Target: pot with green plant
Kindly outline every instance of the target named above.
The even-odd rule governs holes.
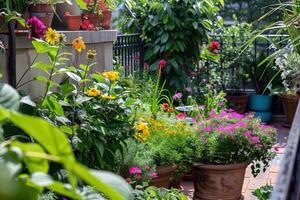
[[[167,113],[160,113],[160,115],[155,119],[148,117],[145,122],[138,121],[140,123],[136,126],[138,131],[136,138],[142,142],[146,145],[147,149],[153,156],[154,164],[156,165],[156,169],[157,177],[153,177],[149,184],[158,187],[162,187],[169,188],[171,179],[176,180],[180,182],[181,177],[187,170],[191,162],[191,158],[193,153],[191,146],[192,142],[192,136],[193,131],[189,131],[193,128],[189,124],[182,121],[177,121],[176,117],[175,115],[171,116]],[[146,133],[141,132],[143,130],[147,130],[150,132]]]
[[[252,175],[257,176],[262,168],[264,173],[269,164],[269,162],[274,158],[275,154],[271,149],[276,140],[276,130],[270,126],[267,126],[261,123],[260,119],[256,118],[252,115],[244,115],[224,110],[219,111],[221,112],[211,111],[209,118],[202,118],[198,119],[199,123],[195,124],[197,127],[196,135],[198,136],[195,142],[194,161],[193,167],[195,192],[193,200],[210,200],[215,199],[240,200],[244,179],[245,171],[248,165],[251,165]]]
[[[300,63],[299,61],[300,57],[298,53],[291,47],[289,47],[284,49],[281,53],[277,55],[277,57],[275,61],[277,67],[281,72],[281,77],[283,81],[283,84],[285,88],[285,92],[280,95],[280,98],[283,104],[287,120],[286,124],[285,124],[288,128],[292,125],[294,117],[298,104],[300,97],[300,91],[296,88],[300,88]]]
[[[261,118],[262,121],[266,123],[270,121],[272,114],[271,110],[272,102],[271,89],[280,84],[280,80],[278,79],[279,75],[279,71],[273,68],[273,62],[267,62],[267,58],[264,53],[260,53],[256,63],[254,63],[248,68],[248,72],[253,80],[254,86],[256,93],[250,95],[249,102],[249,109],[255,113],[255,116]]]
[[[62,3],[66,2],[71,4],[71,1],[67,0],[31,0],[26,3],[30,6],[29,7],[30,17],[34,16],[38,18],[44,23],[46,27],[51,27],[53,18],[55,11],[55,5],[59,3]]]

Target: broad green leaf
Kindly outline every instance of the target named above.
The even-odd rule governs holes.
[[[84,0],[76,0],[76,2],[80,8],[80,9],[85,10],[87,10],[88,9],[86,3],[85,4]]]
[[[31,100],[30,96],[25,96],[21,98],[20,102],[21,104],[25,104],[33,107],[36,107],[36,103],[35,102]]]
[[[80,82],[81,81],[81,77],[76,74],[72,72],[65,72],[65,75],[66,73],[69,77],[77,82]]]
[[[110,199],[117,200],[121,200],[130,199],[130,191],[131,193],[130,187],[126,181],[120,177],[108,172],[102,172],[94,170],[91,170],[87,168],[79,163],[75,163],[71,166],[72,168],[72,172],[79,177],[85,182],[90,185],[93,185],[97,190],[101,192]]]
[[[60,89],[63,95],[66,96],[70,95],[75,89],[76,91],[76,87],[72,84],[69,83],[65,83],[61,85]]]
[[[9,85],[7,84],[0,83],[0,108],[1,106],[3,107],[12,110],[18,110],[19,108],[20,103],[19,100],[20,98],[16,90]],[[0,118],[1,120],[1,115]]]
[[[46,42],[42,40],[38,39],[34,39],[32,42],[33,45],[35,49],[38,54],[44,53],[48,53],[53,56],[55,56],[55,55],[59,49],[57,46],[52,46],[50,45]]]
[[[74,162],[75,160],[72,149],[70,145],[66,136],[55,126],[50,124],[46,121],[40,118],[29,116],[6,110],[7,109],[0,108],[0,116],[6,116],[6,118],[10,120],[17,126],[39,143],[46,151],[53,155],[58,156],[64,159],[63,162]]]
[[[79,96],[75,101],[77,102],[75,103],[81,104],[92,99],[92,97],[83,96]]]
[[[169,38],[169,34],[166,32],[162,35],[161,40],[162,43],[166,43],[167,42]]]
[[[42,103],[42,106],[45,107],[46,107],[51,111],[58,115],[63,116],[64,116],[64,111],[62,107],[59,103],[54,97],[50,96],[46,96],[46,97]]]
[[[49,74],[48,70],[53,68],[53,65],[48,63],[44,63],[44,62],[39,61],[33,64],[35,65],[31,66],[34,68],[37,68],[46,73],[47,74]]]
[[[27,156],[25,158],[24,156],[24,161],[26,164],[28,168],[28,169],[31,173],[38,172],[43,172],[47,173],[49,169],[49,165],[47,160],[43,158],[39,158]],[[11,145],[17,147],[21,149],[26,156],[26,154],[27,152],[32,153],[39,153],[44,154],[45,152],[41,146],[37,144],[31,143],[22,143],[17,141],[13,141]]]

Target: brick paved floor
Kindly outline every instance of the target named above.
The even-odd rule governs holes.
[[[242,192],[245,200],[256,200],[256,198],[252,195],[252,191],[258,188],[267,184],[267,183],[270,184],[274,185],[276,182],[277,176],[280,168],[280,164],[282,159],[284,155],[284,151],[286,144],[289,131],[289,129],[282,127],[281,124],[276,124],[272,125],[274,126],[278,129],[277,138],[277,142],[275,146],[280,148],[278,148],[278,150],[277,155],[271,163],[270,166],[265,173],[261,173],[255,178],[251,175],[251,170],[248,166],[246,173]],[[192,181],[183,181],[182,185],[184,192],[188,195],[189,199],[192,199],[193,193],[194,190]]]

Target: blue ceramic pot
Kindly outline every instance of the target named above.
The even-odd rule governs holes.
[[[269,111],[271,109],[272,101],[272,96],[266,95],[251,95],[249,101],[249,107],[251,111]]]
[[[267,123],[271,120],[272,113],[270,112],[268,112],[256,111],[254,114],[255,117],[260,118],[262,122]]]

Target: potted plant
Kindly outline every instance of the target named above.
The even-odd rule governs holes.
[[[290,47],[288,48],[287,48],[277,56],[276,61],[275,60],[276,65],[281,72],[281,77],[283,81],[283,84],[285,88],[285,92],[280,95],[280,98],[283,104],[285,112],[287,119],[286,126],[290,127],[293,122],[294,117],[298,104],[300,96],[300,93],[298,88],[300,88],[300,64],[299,60],[300,58],[299,54]]]
[[[58,3],[62,3],[67,2],[71,4],[72,3],[68,0],[30,0],[27,2],[29,5],[29,7],[30,17],[35,16],[41,20],[45,25],[47,27],[51,27],[53,18],[55,12],[55,8],[54,5]]]
[[[271,110],[272,102],[272,96],[270,95],[272,87],[278,82],[278,78],[279,72],[273,68],[273,62],[266,62],[266,56],[261,52],[256,63],[254,63],[247,69],[252,79],[256,93],[250,95],[249,102],[249,109],[255,113],[255,116],[261,118],[262,121],[266,123],[270,121],[272,114]]]
[[[244,114],[247,110],[248,101],[248,97],[247,93],[242,91],[239,89],[231,89],[226,91],[226,96],[228,107],[232,109],[241,114]]]
[[[229,112],[222,109],[218,114],[212,111],[209,118],[199,118],[194,126],[197,126],[197,140],[195,140],[194,163],[193,167],[195,192],[194,193],[194,200],[203,199],[229,199],[236,200],[241,198],[241,194],[244,178],[246,168],[250,163],[253,176],[257,176],[262,168],[264,172],[268,166],[270,161],[274,158],[275,154],[271,149],[276,140],[275,133],[277,132],[272,127],[262,124],[260,120],[252,115],[242,115],[235,112]]]
[[[66,21],[68,30],[71,31],[76,31],[80,30],[81,22],[81,15],[72,15],[68,12],[67,11],[64,15],[64,17]]]
[[[101,0],[101,2],[103,2],[101,7],[102,9],[101,18],[101,25],[105,30],[111,29],[112,13],[113,10],[115,10],[118,4],[118,1],[114,0]]]
[[[99,28],[101,24],[101,14],[103,6],[103,0],[84,0],[84,6],[79,4],[80,7],[83,11],[82,16],[81,14],[82,20],[83,21],[90,24],[94,27],[92,28]]]

